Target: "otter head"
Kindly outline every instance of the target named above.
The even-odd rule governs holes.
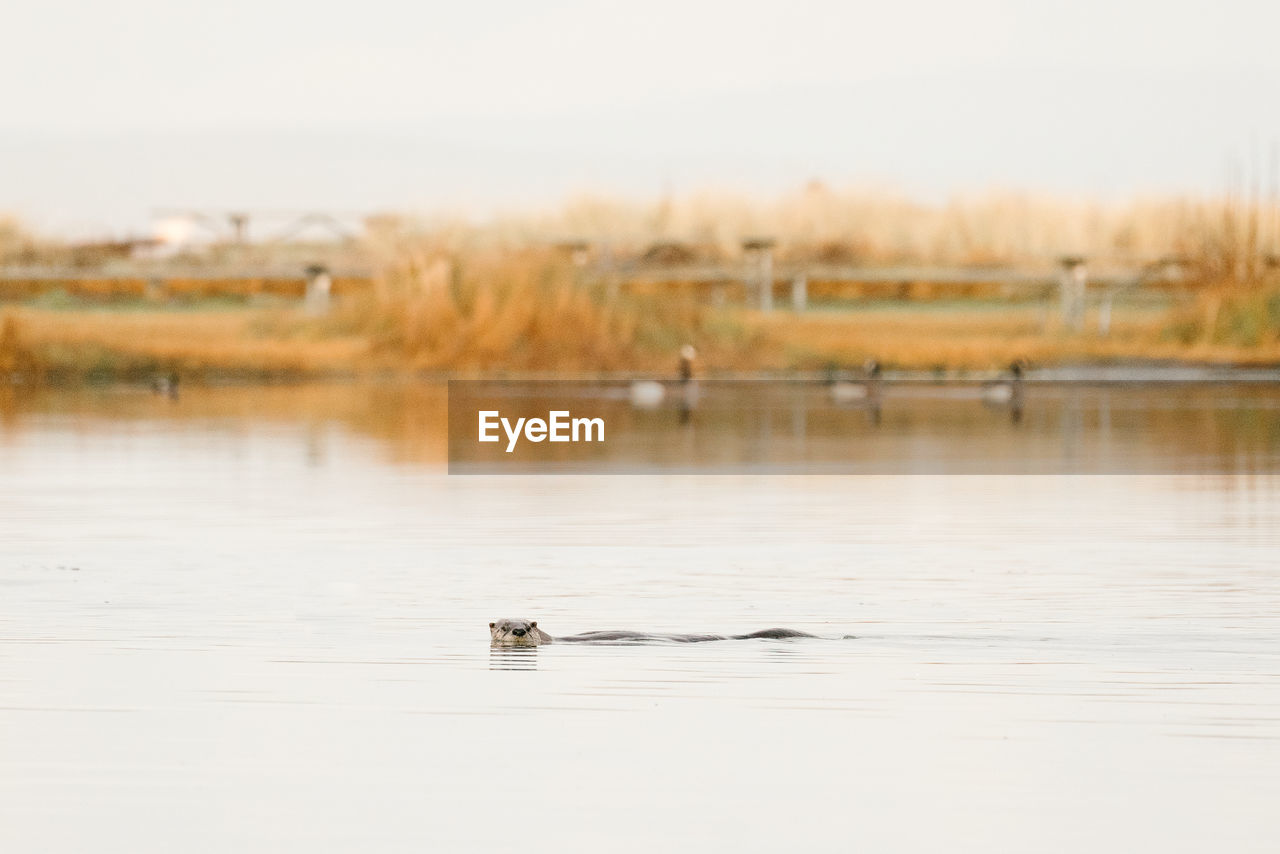
[[[512,619],[502,619],[489,624],[492,643],[506,645],[535,645],[550,641],[551,637],[539,629],[536,621]]]

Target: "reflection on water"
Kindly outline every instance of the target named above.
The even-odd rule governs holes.
[[[1004,386],[903,381],[857,397],[823,383],[751,381],[702,382],[695,397],[687,389],[671,391],[662,405],[635,406],[624,385],[589,382],[526,382],[479,381],[450,383],[449,457],[451,474],[564,473],[622,473],[961,474],[1024,473],[1151,474],[1229,472],[1280,473],[1280,386],[1268,383],[1133,386],[1042,383],[1011,391]],[[498,412],[513,425],[520,418],[543,418],[557,410],[602,420],[607,426],[607,442],[478,442],[477,417],[480,411]]]
[[[533,646],[522,647],[518,646],[503,646],[495,645],[490,647],[490,670],[537,670],[538,648]]]
[[[171,432],[243,431],[248,424],[307,432],[306,454],[318,465],[326,452],[326,438],[334,428],[377,440],[391,460],[432,463],[445,459],[447,389],[444,383],[428,384],[186,387],[178,401],[155,395],[146,387],[115,386],[85,389],[28,389],[0,386],[0,443],[32,425],[56,421],[59,425],[88,435],[104,422],[142,426],[158,420]]]
[[[1280,793],[1280,478],[1241,466],[1211,476],[447,477],[443,473],[442,389],[184,389],[178,401],[112,390],[11,396],[0,416],[0,849],[7,851],[466,850],[500,845],[552,851],[678,847],[805,850],[1274,851],[1280,842],[1273,810]],[[556,637],[596,630],[741,633],[782,625],[820,635],[814,640],[491,648],[487,625],[497,614],[532,618]],[[1158,402],[1111,396],[1111,419],[1163,419]],[[962,423],[1010,426],[1005,413],[971,400],[951,410]],[[915,416],[885,395],[881,426]],[[805,436],[841,415],[805,409]],[[1175,437],[1175,415],[1158,453],[1198,448]],[[778,442],[795,413],[772,412]],[[1220,413],[1194,423],[1197,431],[1233,422]],[[1022,425],[1041,417],[1029,398]],[[862,409],[842,410],[870,430]]]

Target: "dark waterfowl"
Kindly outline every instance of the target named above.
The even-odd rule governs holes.
[[[984,384],[982,388],[982,397],[984,402],[995,405],[1013,405],[1020,404],[1023,392],[1024,364],[1019,360],[1011,363],[1008,368],[1009,379],[989,382]]]
[[[863,381],[858,382],[841,379],[833,371],[828,377],[829,393],[832,401],[837,404],[869,403],[873,405],[878,404],[880,393],[881,367],[876,359],[868,359],[863,366]]]
[[[693,345],[685,344],[680,348],[676,380],[664,382],[657,380],[637,380],[632,383],[629,392],[630,403],[637,408],[644,409],[658,408],[670,395],[676,399],[683,414],[692,409],[697,400],[697,386],[695,378],[694,366],[697,354]]]

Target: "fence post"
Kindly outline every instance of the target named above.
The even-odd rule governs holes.
[[[304,308],[308,314],[320,316],[327,313],[330,307],[330,297],[332,285],[332,279],[327,267],[317,264],[306,267],[306,289],[304,301]]]
[[[1114,289],[1108,288],[1105,293],[1099,308],[1098,327],[1098,333],[1100,337],[1107,337],[1110,331],[1114,293]]]
[[[742,245],[748,259],[750,278],[754,280],[753,284],[758,289],[759,307],[762,312],[767,313],[773,310],[773,266],[772,251],[775,241],[771,238],[749,238],[742,241]],[[751,260],[755,262],[752,269]]]
[[[798,312],[802,312],[806,310],[807,306],[807,279],[805,273],[800,273],[793,278],[792,283],[791,301],[793,311]]]
[[[1087,272],[1084,258],[1079,256],[1066,256],[1060,259],[1060,267],[1059,280],[1063,326],[1070,331],[1077,332],[1083,328],[1085,312],[1085,294],[1087,283]]]

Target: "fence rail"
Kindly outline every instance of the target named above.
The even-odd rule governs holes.
[[[808,307],[808,287],[813,282],[908,286],[917,284],[960,288],[991,284],[1007,291],[1039,291],[1047,296],[1057,293],[1065,326],[1077,329],[1082,326],[1088,292],[1097,295],[1103,332],[1109,326],[1111,303],[1116,295],[1155,282],[1177,281],[1183,272],[1175,262],[1167,261],[1139,268],[1087,271],[1085,258],[1063,257],[1056,266],[1023,269],[1000,267],[893,266],[875,267],[773,260],[772,240],[743,241],[744,255],[738,262],[649,264],[639,260],[619,263],[589,262],[582,247],[575,248],[574,263],[588,274],[605,281],[615,290],[634,284],[694,283],[715,286],[743,284],[748,299],[765,312],[773,310],[776,288],[790,288],[790,308],[800,312]],[[0,267],[0,297],[26,284],[117,284],[107,291],[135,291],[150,298],[162,298],[181,289],[180,283],[240,283],[233,291],[258,289],[296,293],[312,312],[326,312],[335,282],[342,282],[337,291],[347,290],[352,282],[369,282],[373,271],[367,268],[284,265],[258,266],[209,264],[191,268],[141,263],[115,264],[98,269],[38,266]]]

